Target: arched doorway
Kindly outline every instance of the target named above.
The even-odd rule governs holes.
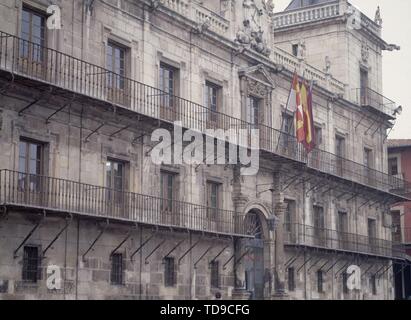
[[[252,209],[246,216],[245,221],[248,235],[254,236],[254,238],[250,239],[245,242],[245,249],[248,253],[245,257],[244,263],[245,273],[245,285],[247,291],[251,292],[251,298],[254,300],[264,300],[265,285],[266,279],[265,275],[264,260],[265,256],[264,255],[264,233],[265,235],[262,219],[263,215],[258,210]]]

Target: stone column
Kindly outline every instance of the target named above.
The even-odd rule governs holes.
[[[284,215],[287,205],[284,201],[275,204],[275,213],[278,219],[276,228],[275,233],[275,275],[276,279],[275,284],[275,291],[274,298],[280,298],[285,296],[285,264],[284,241],[283,237],[284,233],[283,227],[284,219]]]
[[[274,172],[273,177],[273,188],[272,201],[273,213],[276,216],[277,220],[275,228],[275,291],[272,299],[281,299],[286,297],[285,290],[285,270],[284,272],[285,264],[284,239],[284,230],[283,226],[284,222],[284,214],[288,205],[284,201],[284,196],[282,192],[282,175],[278,172]]]
[[[241,261],[238,265],[236,263],[239,259],[245,252],[245,239],[234,239],[234,271],[234,289],[232,294],[233,300],[248,300],[250,297],[250,293],[246,291],[245,284],[245,272],[244,265]],[[236,166],[234,169],[233,198],[234,207],[235,207],[237,227],[239,226],[241,227],[243,226],[245,205],[248,201],[248,197],[242,194],[241,186],[241,182],[240,167]],[[239,231],[245,231],[240,229]]]

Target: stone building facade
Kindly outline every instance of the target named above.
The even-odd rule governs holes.
[[[302,6],[291,5],[285,12],[273,14],[273,1],[247,0],[158,0],[91,0],[55,1],[61,14],[61,27],[55,13],[46,11],[51,2],[44,0],[4,0],[0,5],[0,203],[0,299],[212,299],[218,291],[225,299],[394,299],[392,263],[402,254],[392,247],[390,205],[405,199],[407,184],[401,179],[387,175],[386,134],[396,116],[396,103],[382,96],[381,51],[397,48],[381,39],[381,25],[355,11],[346,0],[317,2]],[[173,121],[180,121],[182,130],[193,129],[205,135],[207,129],[231,129],[250,148],[251,129],[259,129],[259,172],[251,176],[242,175],[240,164],[177,165],[152,163],[151,154],[157,143],[151,140],[151,133],[158,128],[174,130]],[[286,107],[294,70],[313,84],[317,148],[309,154],[294,139],[292,114]],[[347,287],[347,267],[353,264],[361,266],[361,290],[350,291]],[[57,287],[47,279],[60,274],[62,281]],[[176,140],[169,147],[176,153]]]

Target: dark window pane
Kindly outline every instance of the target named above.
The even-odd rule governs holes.
[[[36,247],[30,246],[26,246],[24,247],[23,260],[23,277],[22,277],[24,281],[35,282],[39,279],[39,261],[40,263],[38,248]]]
[[[112,264],[111,269],[111,283],[115,285],[122,285],[123,283],[123,255],[118,253],[111,255],[111,260]]]
[[[175,267],[175,263],[174,258],[168,257],[167,256],[164,260],[165,271],[164,272],[164,282],[166,287],[171,287],[175,285],[176,281]]]

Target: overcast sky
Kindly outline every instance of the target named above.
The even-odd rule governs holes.
[[[384,95],[393,100],[399,105],[403,106],[403,114],[399,116],[395,126],[390,135],[390,139],[411,139],[411,0],[350,0],[350,2],[371,18],[374,19],[377,6],[381,6],[381,14],[383,21],[383,38],[389,43],[394,43],[401,46],[401,51],[395,51],[391,52],[387,51],[383,51],[383,75]],[[275,0],[276,11],[283,11],[292,0]]]

